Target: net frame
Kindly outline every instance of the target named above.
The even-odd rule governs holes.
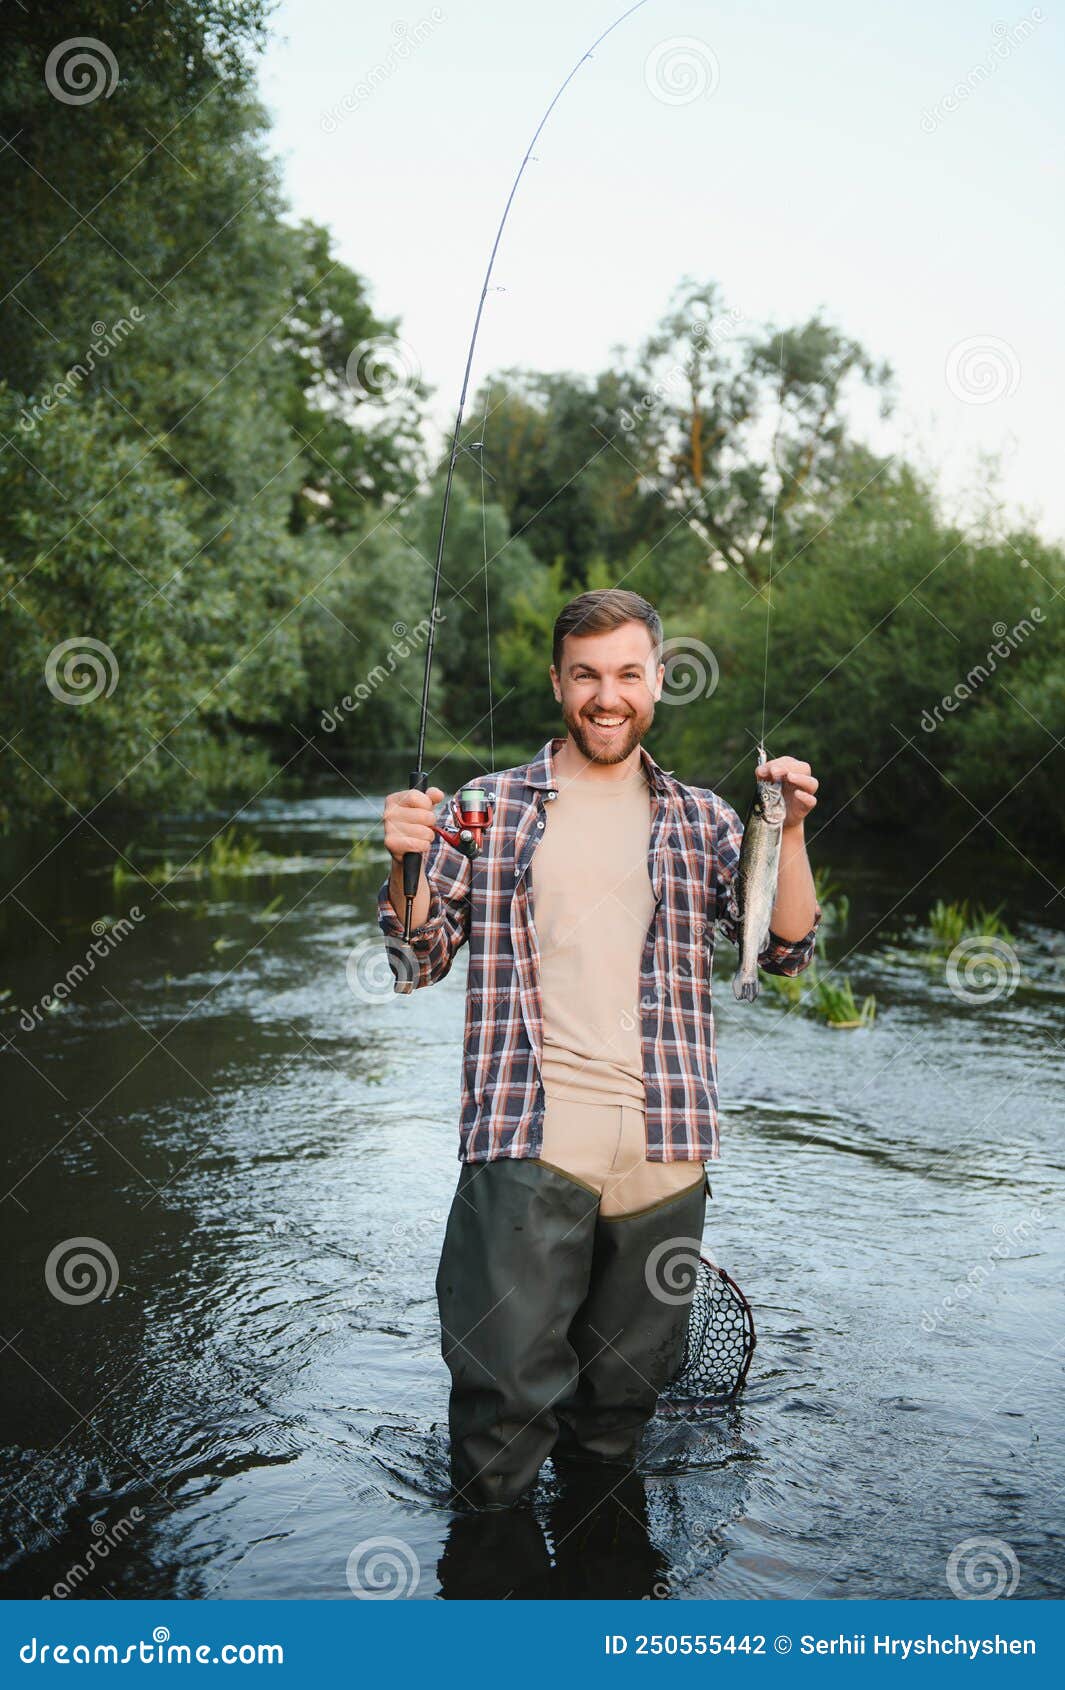
[[[732,1276],[706,1256],[700,1255],[696,1271],[696,1279],[689,1311],[684,1354],[679,1368],[661,1394],[663,1406],[680,1408],[700,1403],[720,1403],[733,1401],[746,1381],[757,1342],[753,1313],[749,1302]]]

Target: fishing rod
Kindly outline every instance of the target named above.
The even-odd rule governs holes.
[[[628,18],[647,4],[649,0],[636,0],[601,33],[570,69],[541,116],[510,188],[489,257],[469,343],[445,480],[435,561],[432,600],[426,649],[415,768],[409,774],[409,789],[425,792],[429,775],[423,767],[436,622],[448,512],[472,365],[485,301],[489,291],[496,256],[514,198],[541,132],[566,88],[599,45]],[[491,826],[494,811],[482,786],[463,786],[451,808],[456,825],[451,830],[434,823],[435,832],[472,859],[481,853],[485,831]],[[413,910],[422,871],[422,855],[411,851],[403,856],[404,942],[409,945],[413,928]]]

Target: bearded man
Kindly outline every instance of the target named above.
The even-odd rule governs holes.
[[[385,803],[385,841],[394,865],[379,895],[379,915],[399,987],[425,987],[445,977],[461,945],[469,946],[458,1182],[448,1221],[437,1280],[443,1351],[452,1378],[449,1413],[452,1477],[457,1497],[473,1508],[510,1508],[528,1491],[549,1454],[557,1466],[633,1466],[646,1424],[683,1355],[690,1294],[677,1290],[677,1267],[697,1255],[709,1189],[704,1163],[719,1156],[711,977],[715,927],[737,942],[735,879],[744,827],[735,811],[710,789],[684,784],[657,764],[643,745],[664,680],[661,621],[652,605],[631,591],[611,589],[581,594],[564,607],[555,624],[550,680],[566,728],[526,764],[480,778],[495,812],[481,854],[473,860],[434,831],[441,788],[395,792]],[[791,976],[810,964],[820,915],[803,835],[818,785],[805,761],[780,756],[757,768],[758,778],[781,783],[786,801],[776,898],[760,967]],[[409,954],[402,954],[403,856],[423,856]]]

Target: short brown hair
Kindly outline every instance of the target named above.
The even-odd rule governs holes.
[[[662,624],[657,612],[651,604],[635,592],[617,588],[584,592],[566,604],[555,621],[553,636],[553,663],[559,674],[564,640],[567,634],[590,634],[612,630],[630,621],[643,622],[651,635],[653,650],[657,653],[662,641]]]

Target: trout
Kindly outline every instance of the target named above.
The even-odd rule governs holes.
[[[736,871],[740,965],[731,983],[737,1000],[751,1001],[757,997],[759,989],[758,958],[768,939],[771,914],[776,896],[782,828],[786,812],[786,805],[781,784],[759,780],[744,830],[739,863]]]

